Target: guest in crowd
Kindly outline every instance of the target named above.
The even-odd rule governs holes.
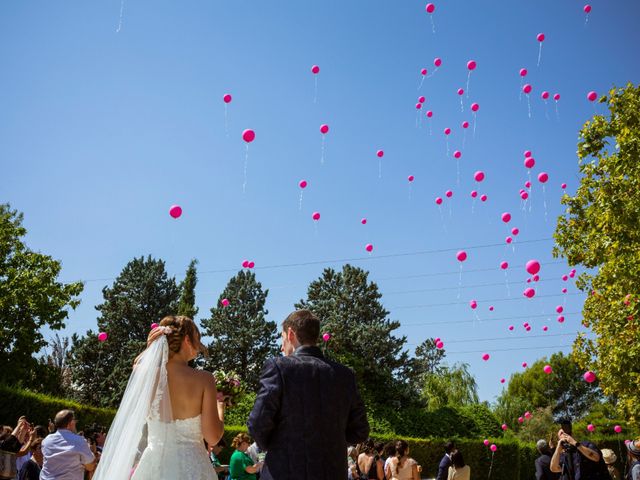
[[[627,480],[640,480],[640,438],[635,440],[627,443],[628,457],[629,468]]]
[[[556,472],[552,472],[550,469],[551,459],[554,453],[545,439],[539,439],[536,445],[538,451],[540,455],[535,461],[536,480],[559,480],[560,474]]]
[[[357,465],[358,453],[358,449],[354,446],[349,446],[347,450],[347,456],[348,476],[348,480],[359,480],[358,468]]]
[[[562,480],[600,480],[602,477],[602,470],[606,470],[606,466],[597,447],[592,443],[588,441],[582,441],[578,442],[572,435],[572,422],[568,419],[562,419],[558,422],[562,428],[558,432],[558,443],[552,457],[550,467],[551,471],[559,473]]]
[[[391,459],[395,456],[396,451],[395,450],[395,441],[389,441],[384,445],[383,450],[382,456],[384,461],[384,467],[385,478],[388,480],[391,478],[390,463]]]
[[[451,456],[451,461],[452,465],[449,467],[448,476],[448,480],[470,480],[470,467],[465,464],[462,453],[459,450],[455,450]]]
[[[16,460],[16,456],[20,451],[23,445],[31,434],[31,430],[28,422],[25,417],[20,417],[17,427],[14,429],[4,426],[0,435],[0,463],[3,467],[2,475],[8,478],[14,478],[18,472]]]
[[[445,453],[440,462],[437,475],[435,480],[446,480],[448,477],[448,473],[449,469],[452,464],[451,459],[452,454],[456,449],[454,441],[448,441],[444,446]]]
[[[610,449],[602,449],[601,453],[602,453],[603,458],[608,470],[611,480],[622,480],[620,474],[619,470],[614,465],[617,459],[616,454]]]
[[[358,457],[357,465],[359,470],[360,478],[379,480],[384,480],[384,463],[380,457],[380,451],[377,450],[372,439],[368,439],[363,445],[362,451]],[[380,450],[382,450],[382,444],[379,444]]]
[[[42,426],[38,425],[32,429],[26,442],[22,446],[20,450],[16,455],[16,466],[18,473],[23,465],[27,463],[31,458],[31,447],[33,443],[36,439],[43,439],[46,437],[47,433],[46,429]]]
[[[208,448],[210,460],[214,469],[217,474],[224,474],[228,473],[228,466],[223,466],[221,462],[218,457],[223,449],[227,447],[226,441],[222,437],[217,444],[209,447]]]
[[[256,480],[256,473],[260,471],[262,464],[261,462],[254,462],[247,453],[247,451],[251,443],[251,439],[246,433],[240,433],[235,436],[232,442],[232,446],[235,450],[231,457],[229,467],[231,480]]]
[[[77,421],[73,410],[62,410],[55,415],[54,424],[57,431],[44,439],[42,443],[43,465],[40,480],[83,480],[85,471],[92,472],[96,466],[95,447],[91,448],[86,439],[75,433]]]
[[[391,476],[389,480],[420,480],[420,473],[421,469],[415,460],[409,456],[410,452],[408,443],[403,440],[398,440],[396,443],[396,453],[390,462],[390,470]]]
[[[21,467],[18,474],[18,480],[39,480],[42,466],[43,464],[43,457],[41,449],[41,444],[43,440],[40,438],[35,438],[30,444],[30,453],[29,460],[24,463]]]

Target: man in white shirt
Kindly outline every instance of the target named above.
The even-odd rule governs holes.
[[[40,479],[45,480],[83,480],[85,471],[92,471],[96,468],[95,456],[84,438],[76,434],[76,420],[73,410],[62,410],[55,416],[54,423],[57,431],[44,439],[42,443],[42,450],[44,461]]]

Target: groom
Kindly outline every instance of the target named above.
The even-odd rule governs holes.
[[[282,350],[285,356],[271,359],[265,363],[260,380],[260,389],[248,421],[249,432],[263,451],[267,451],[265,464],[261,472],[261,480],[333,480],[347,478],[347,446],[365,441],[368,437],[369,429],[365,408],[357,389],[354,374],[349,368],[325,358],[317,344],[320,331],[320,321],[308,310],[299,310],[290,314],[282,324]]]

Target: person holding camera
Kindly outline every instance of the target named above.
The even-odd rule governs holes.
[[[559,443],[552,457],[550,467],[551,472],[561,473],[560,480],[606,480],[608,473],[599,449],[592,443],[587,441],[579,442],[572,437],[572,425],[569,419],[564,419],[559,422],[562,428],[558,432],[558,437]]]

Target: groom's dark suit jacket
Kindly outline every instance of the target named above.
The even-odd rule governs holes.
[[[267,451],[265,463],[261,473],[261,480],[344,480],[347,476],[347,446],[365,441],[370,433],[364,405],[357,390],[354,374],[349,368],[325,358],[319,348],[314,346],[301,346],[290,356],[270,359],[265,363],[261,377],[259,392],[248,422],[249,431],[261,449]]]

